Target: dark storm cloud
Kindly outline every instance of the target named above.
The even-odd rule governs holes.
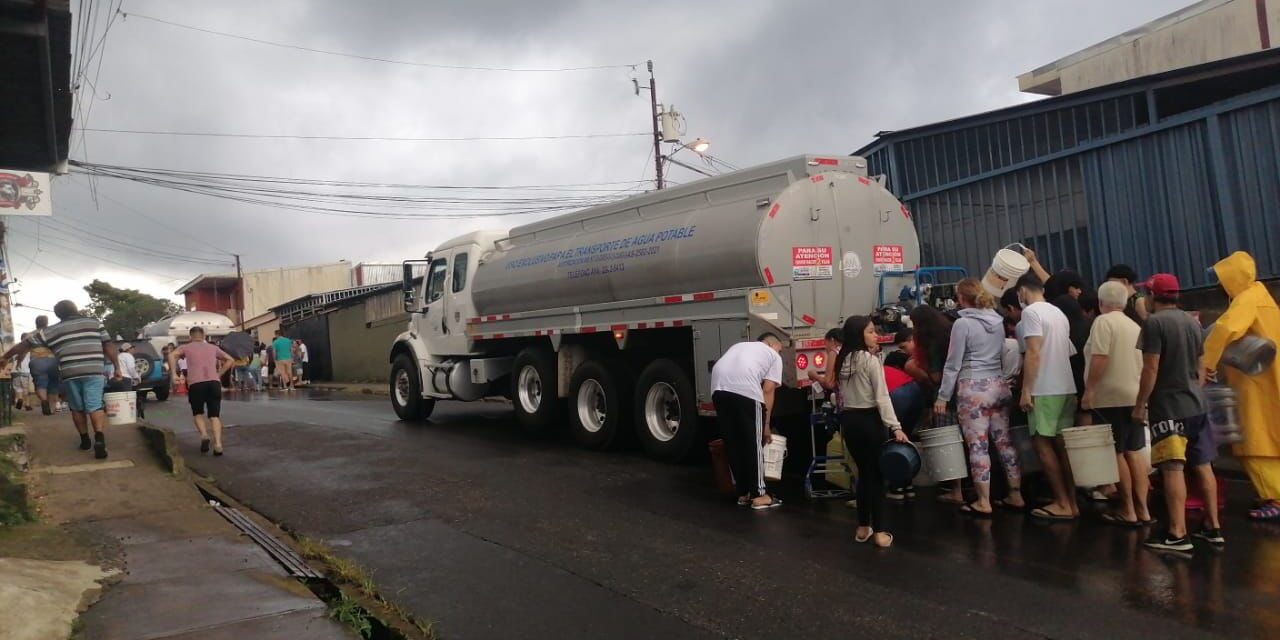
[[[689,136],[711,138],[713,153],[742,167],[803,152],[848,152],[869,141],[876,130],[908,127],[1017,103],[1016,75],[1171,11],[1186,0],[1117,3],[1106,0],[1034,2],[698,2],[460,2],[386,1],[176,2],[165,0],[127,0],[125,11],[252,37],[387,58],[497,67],[560,67],[656,61],[660,99],[686,114]],[[648,95],[634,96],[629,68],[561,73],[499,73],[433,69],[369,62],[277,48],[180,29],[135,17],[117,22],[109,39],[90,126],[129,129],[386,136],[478,136],[633,132],[648,129]],[[524,184],[634,180],[653,175],[645,138],[526,142],[426,143],[208,139],[89,133],[71,155],[101,163],[285,176],[415,183]],[[331,217],[271,209],[100,179],[97,206],[77,178],[60,178],[54,193],[56,219],[113,231],[139,245],[159,244],[179,252],[215,247],[243,254],[247,268],[347,260],[390,261],[420,254],[457,232],[521,221],[384,221]],[[98,276],[160,294],[171,293],[186,277],[220,268],[156,260],[143,251],[66,250],[45,244],[36,261],[82,281]],[[45,307],[80,286],[14,255],[14,271],[24,276],[20,301]],[[14,250],[34,256],[36,225],[27,219],[15,223]],[[104,263],[94,256],[110,257],[142,272]],[[689,182],[698,176],[675,168],[675,179]],[[145,220],[108,197],[167,224]]]

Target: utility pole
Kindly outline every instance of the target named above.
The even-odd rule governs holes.
[[[235,259],[237,283],[237,298],[236,302],[238,325],[239,330],[243,330],[245,321],[244,314],[245,303],[244,305],[245,290],[241,264],[241,258],[239,254],[233,254]]]
[[[656,188],[660,190],[664,188],[663,161],[661,150],[662,135],[660,131],[658,102],[656,96],[656,83],[653,71],[653,60],[647,60],[647,67],[650,76],[649,81],[649,87],[651,98],[651,120],[653,131],[654,157],[656,173]]]
[[[16,344],[12,315],[11,294],[5,286],[0,294],[0,348],[7,349]],[[3,258],[3,267],[0,271],[0,287],[3,287],[3,282],[9,279],[12,267],[9,263],[5,233],[7,228],[4,222],[0,219],[0,254]]]

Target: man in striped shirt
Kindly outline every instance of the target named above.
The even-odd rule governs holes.
[[[105,366],[108,361],[113,365],[113,377],[119,380],[122,371],[116,347],[99,319],[81,315],[73,301],[65,300],[55,304],[54,311],[60,322],[36,333],[1,356],[0,360],[24,356],[31,348],[44,347],[51,349],[58,361],[62,389],[72,413],[73,420],[81,439],[80,448],[84,450],[93,449],[98,460],[107,457],[104,433],[106,418],[104,408]],[[90,440],[87,429],[92,424],[95,439]]]

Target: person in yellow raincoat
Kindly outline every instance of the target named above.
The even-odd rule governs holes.
[[[1234,369],[1226,368],[1226,382],[1236,391],[1243,442],[1234,445],[1234,453],[1241,461],[1260,499],[1259,507],[1250,511],[1250,517],[1256,520],[1280,520],[1280,363],[1275,363],[1258,376],[1248,376]],[[1214,265],[1217,278],[1231,298],[1229,308],[1214,325],[1205,342],[1204,365],[1210,370],[1217,370],[1224,351],[1230,344],[1248,334],[1259,336],[1280,345],[1280,308],[1263,284],[1256,281],[1256,261],[1246,252],[1236,252]]]

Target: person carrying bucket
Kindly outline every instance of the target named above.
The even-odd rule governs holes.
[[[1205,522],[1195,537],[1218,547],[1225,545],[1219,518],[1217,486],[1211,464],[1218,454],[1208,416],[1208,407],[1202,389],[1208,374],[1203,365],[1203,331],[1198,321],[1178,307],[1180,288],[1177,278],[1170,274],[1157,274],[1148,282],[1150,314],[1143,326],[1139,342],[1144,357],[1139,392],[1132,417],[1140,424],[1150,424],[1152,435],[1152,463],[1160,470],[1169,523],[1165,532],[1153,534],[1144,544],[1150,549],[1187,553],[1195,549],[1187,530],[1185,507],[1187,491],[1184,468],[1189,466],[1203,493],[1205,504]]]
[[[878,335],[874,323],[866,316],[852,316],[844,322],[842,343],[839,352],[827,354],[832,365],[827,371],[822,381],[824,386],[840,388],[841,403],[840,414],[841,436],[854,458],[859,472],[856,490],[858,527],[855,532],[855,543],[873,542],[877,547],[886,548],[892,546],[893,536],[887,529],[885,519],[885,484],[880,465],[880,449],[887,439],[905,443],[908,439],[894,412],[881,363],[872,350],[878,347]]]
[[[970,475],[977,495],[976,500],[961,507],[961,511],[976,516],[990,516],[994,508],[991,498],[991,464],[988,443],[993,440],[1009,485],[1007,497],[996,504],[1021,511],[1026,506],[1021,494],[1021,476],[1018,453],[1009,435],[1012,394],[1003,370],[1003,356],[1005,335],[1003,318],[994,310],[995,300],[976,279],[966,278],[956,285],[956,295],[961,317],[953,326],[947,358],[934,410],[938,414],[945,413],[953,394],[957,401],[959,423],[967,446]]]
[[[912,322],[914,348],[904,370],[915,379],[924,397],[924,406],[929,409],[928,397],[936,397],[938,387],[941,382],[953,324],[947,316],[937,309],[928,305],[920,305],[911,310],[909,318]],[[936,497],[939,502],[958,506],[965,504],[961,483],[955,481],[939,485],[946,489]]]
[[[1031,516],[1050,521],[1071,521],[1080,516],[1068,459],[1061,437],[1062,429],[1072,427],[1075,421],[1076,387],[1071,370],[1070,357],[1075,351],[1070,339],[1070,323],[1061,310],[1045,301],[1044,284],[1036,273],[1028,273],[1018,281],[1017,290],[1022,311],[1018,331],[1024,344],[1023,386],[1019,406],[1028,413],[1028,426],[1033,438],[1034,446],[1053,496],[1051,504],[1031,510]]]
[[[1248,513],[1251,520],[1280,521],[1280,421],[1280,367],[1273,365],[1258,375],[1250,376],[1231,368],[1225,368],[1226,383],[1237,393],[1239,418],[1245,440],[1233,446],[1234,453],[1241,462],[1259,498],[1259,505]],[[1231,298],[1230,306],[1214,325],[1205,342],[1204,365],[1210,370],[1218,370],[1226,346],[1247,335],[1255,335],[1280,345],[1280,309],[1263,284],[1256,281],[1256,268],[1253,258],[1245,252],[1236,252],[1213,266],[1218,280]]]
[[[1132,415],[1139,390],[1138,386],[1142,367],[1142,355],[1137,346],[1141,328],[1124,312],[1130,295],[1124,284],[1108,280],[1098,289],[1102,315],[1094,322],[1084,349],[1086,359],[1085,388],[1080,408],[1092,412],[1111,427],[1117,459],[1119,510],[1104,512],[1101,516],[1105,522],[1119,526],[1138,527],[1151,523],[1147,500],[1150,487],[1148,463],[1142,452],[1146,445],[1145,427],[1133,421]]]
[[[740,342],[730,347],[712,367],[711,376],[712,399],[720,422],[720,428],[733,477],[737,485],[738,505],[756,510],[765,510],[781,506],[782,500],[769,494],[765,485],[763,447],[772,441],[770,422],[776,388],[782,384],[782,341],[774,333],[764,333],[756,342]]]

